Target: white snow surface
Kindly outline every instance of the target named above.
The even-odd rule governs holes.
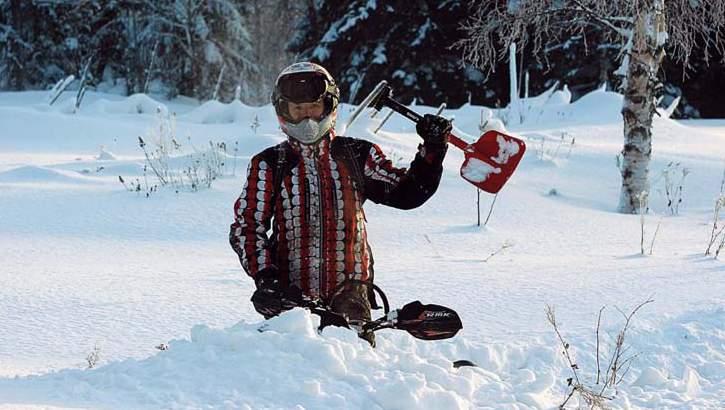
[[[253,288],[226,239],[249,156],[282,140],[272,108],[182,100],[160,101],[145,95],[126,97],[88,92],[78,113],[47,106],[45,92],[0,93],[0,409],[154,409],[163,408],[454,409],[461,408],[550,409],[564,402],[571,371],[543,309],[555,305],[559,325],[585,383],[593,385],[596,377],[597,313],[606,305],[599,334],[603,362],[624,321],[622,315],[650,297],[655,300],[638,311],[627,334],[628,353],[638,354],[607,406],[624,409],[715,409],[725,407],[725,262],[704,254],[725,166],[725,121],[684,122],[655,118],[649,214],[645,217],[646,248],[660,223],[652,255],[640,256],[640,217],[616,213],[620,179],[614,158],[622,146],[621,96],[600,90],[573,103],[537,106],[522,125],[508,131],[527,140],[527,152],[517,171],[498,196],[487,227],[476,226],[476,189],[459,176],[463,153],[450,147],[439,192],[422,207],[407,212],[367,203],[368,234],[376,260],[376,281],[396,308],[417,299],[450,307],[459,312],[465,328],[453,339],[432,342],[420,341],[401,331],[381,330],[374,350],[348,330],[332,328],[317,333],[317,317],[297,308],[265,323],[248,302]],[[175,131],[187,154],[208,146],[210,140],[227,144],[226,176],[197,194],[163,189],[148,196],[126,191],[117,178],[143,180],[144,157],[137,138],[154,134],[160,113],[174,113]],[[413,157],[419,140],[411,122],[396,114],[377,135],[372,133],[383,117],[362,117],[347,133],[379,143],[397,165],[405,166]],[[689,169],[679,216],[668,215],[661,171],[673,160]],[[443,114],[455,118],[456,133],[468,141],[477,139],[482,107],[467,105]],[[452,360],[472,360],[478,367],[452,368]],[[482,211],[484,218],[494,197],[482,193]],[[340,124],[354,107],[341,105]],[[66,91],[57,102],[59,108],[74,95]],[[420,113],[435,112],[435,107],[415,107]],[[87,360],[94,351],[98,354],[92,369]],[[574,408],[581,404],[575,396],[566,406]]]
[[[481,183],[487,180],[491,174],[499,174],[502,170],[476,158],[470,158],[463,166],[461,170],[461,175],[466,179],[474,183]]]

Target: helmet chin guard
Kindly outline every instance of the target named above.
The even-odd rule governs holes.
[[[295,139],[303,144],[311,145],[316,143],[334,127],[335,121],[333,117],[336,116],[336,112],[329,114],[319,121],[309,118],[307,118],[297,123],[290,123],[281,119],[280,122],[283,131],[290,137]]]

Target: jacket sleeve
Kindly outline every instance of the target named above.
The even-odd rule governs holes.
[[[249,276],[254,278],[258,272],[266,268],[274,268],[272,257],[272,244],[267,232],[269,231],[273,210],[273,180],[272,169],[268,161],[264,160],[262,156],[257,155],[251,159],[248,169],[246,183],[234,206],[234,222],[231,226],[229,238],[232,247],[238,255],[243,268]]]
[[[437,190],[442,174],[442,164],[446,150],[426,153],[425,147],[421,145],[415,158],[408,169],[394,167],[377,144],[370,144],[364,166],[365,196],[374,202],[402,209],[410,209],[418,207],[427,201]]]

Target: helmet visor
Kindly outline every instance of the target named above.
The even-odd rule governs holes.
[[[314,72],[304,72],[302,73],[295,73],[283,76],[278,80],[277,87],[280,96],[284,99],[295,103],[312,102],[320,100],[326,92],[328,86],[328,82],[324,75]]]

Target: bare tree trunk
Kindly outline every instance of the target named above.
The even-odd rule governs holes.
[[[648,172],[652,146],[652,122],[655,111],[656,95],[661,86],[657,76],[663,55],[663,48],[666,37],[664,25],[664,0],[655,0],[653,9],[636,17],[635,24],[632,35],[632,48],[629,56],[622,112],[624,124],[624,146],[622,152],[622,184],[619,203],[619,213],[636,213],[638,208],[638,195],[645,191],[649,191]]]

